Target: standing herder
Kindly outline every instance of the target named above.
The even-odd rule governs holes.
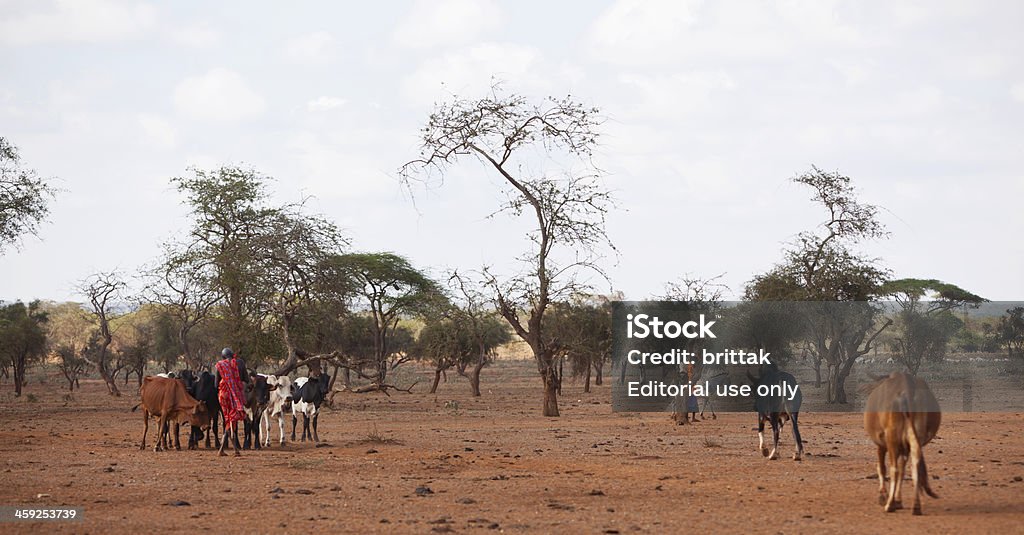
[[[218,455],[225,455],[224,451],[227,445],[229,436],[232,437],[236,456],[240,455],[240,447],[237,434],[237,424],[245,418],[245,398],[243,384],[244,379],[247,375],[242,361],[238,359],[230,348],[224,348],[220,360],[215,365],[218,396],[224,420],[224,437]]]

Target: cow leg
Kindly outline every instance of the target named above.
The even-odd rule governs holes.
[[[254,421],[252,422],[253,444],[254,449],[259,450],[261,449],[260,438],[261,437],[260,433],[262,425],[262,416],[263,410],[258,411],[254,412]]]
[[[279,444],[284,447],[285,441],[285,424],[284,413],[283,411],[278,414],[279,432]],[[268,426],[268,436],[269,434],[269,424]]]
[[[297,423],[297,418],[295,414],[293,412],[292,417],[292,424],[291,439],[293,442],[296,440],[296,436],[295,432]]]
[[[167,420],[165,415],[160,415],[158,421],[158,427],[163,435],[156,443],[154,451],[161,451],[161,445],[163,444],[165,450],[166,448],[166,434],[163,434],[163,430],[165,429],[168,424]]]
[[[894,512],[901,507],[898,494],[899,490],[899,483],[903,476],[903,472],[900,469],[901,453],[900,455],[899,445],[894,437],[887,437],[887,448],[889,456],[889,475],[890,479],[889,486],[889,491],[885,507],[885,512]]]
[[[220,436],[217,432],[217,423],[219,419],[221,426],[225,433],[227,427],[226,423],[221,412],[218,407],[218,409],[214,411],[212,425],[211,429],[213,433],[214,443],[214,447],[220,449]],[[207,443],[207,447],[209,447],[209,443]]]
[[[140,450],[146,450],[146,436],[148,432],[149,421],[150,417],[149,413],[144,407],[142,412],[144,419],[144,431],[140,447]]]
[[[180,442],[180,423],[176,422],[174,424],[174,444],[177,451],[181,451]]]
[[[264,414],[261,418],[260,425],[260,432],[264,447],[269,447],[270,427],[271,424],[268,415]],[[267,428],[264,430],[264,426]]]
[[[317,428],[319,412],[315,412],[312,418],[312,438],[314,443],[319,443],[319,440],[317,432]]]
[[[909,444],[909,456],[913,486],[913,498],[912,515],[922,515],[920,500],[921,489],[923,482],[921,476],[921,470],[923,466],[923,452],[918,440],[914,433],[913,425],[914,421],[909,421],[907,427],[907,435],[906,439]]]
[[[800,461],[803,453],[803,446],[798,427],[798,413],[791,413],[792,427],[792,431],[796,445],[796,450],[793,457],[793,460]]]
[[[307,440],[307,437],[311,438],[310,431],[310,417],[308,413],[303,413],[303,427],[301,441],[304,442]]]
[[[879,445],[877,448],[877,455],[878,457],[876,467],[879,484],[879,505],[886,505],[887,501],[887,494],[885,486],[886,456],[887,451],[885,445]]]
[[[769,419],[772,428],[773,436],[773,443],[771,451],[768,458],[770,460],[778,460],[778,446],[780,435],[780,431],[781,423],[777,415],[773,414]]]
[[[769,453],[768,449],[764,445],[764,432],[765,416],[762,414],[758,414],[758,432],[759,444],[758,448],[761,452],[763,456],[767,457]]]

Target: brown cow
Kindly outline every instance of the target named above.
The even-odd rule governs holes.
[[[879,480],[879,500],[887,513],[902,508],[901,497],[902,484],[908,459],[910,460],[914,491],[913,515],[921,515],[920,495],[922,490],[934,499],[938,497],[930,487],[922,448],[936,436],[941,420],[941,413],[937,401],[926,382],[913,376],[894,371],[890,376],[881,380],[871,391],[865,406],[865,430],[878,447],[877,473]],[[887,493],[885,488],[886,456],[887,451],[889,456],[889,488]]]
[[[144,422],[145,426],[140,449],[145,450],[150,416],[157,416],[159,421],[158,430],[163,430],[170,421],[186,423],[206,431],[210,428],[210,415],[204,403],[196,400],[188,394],[183,384],[175,379],[147,376],[140,388],[141,403],[132,408],[133,413],[141,404],[143,408]],[[166,435],[161,433],[156,442],[155,451],[160,451],[162,446],[166,449]]]

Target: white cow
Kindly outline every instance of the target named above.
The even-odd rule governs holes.
[[[270,439],[270,418],[276,416],[279,424],[279,432],[280,436],[279,443],[282,446],[285,442],[285,422],[284,417],[285,411],[289,409],[288,405],[292,403],[293,389],[293,385],[291,379],[287,376],[281,376],[269,375],[267,378],[267,385],[276,385],[276,388],[271,390],[269,403],[264,410],[263,418],[261,419],[260,428],[264,438],[264,446],[269,447]]]

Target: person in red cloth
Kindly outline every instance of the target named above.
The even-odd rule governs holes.
[[[244,385],[248,376],[244,361],[237,357],[230,348],[224,348],[220,359],[215,366],[215,379],[218,390],[218,396],[224,420],[224,439],[221,444],[219,455],[225,455],[224,451],[227,445],[229,436],[233,437],[233,443],[236,456],[241,455],[237,433],[238,422],[245,418],[244,406],[245,402]]]

